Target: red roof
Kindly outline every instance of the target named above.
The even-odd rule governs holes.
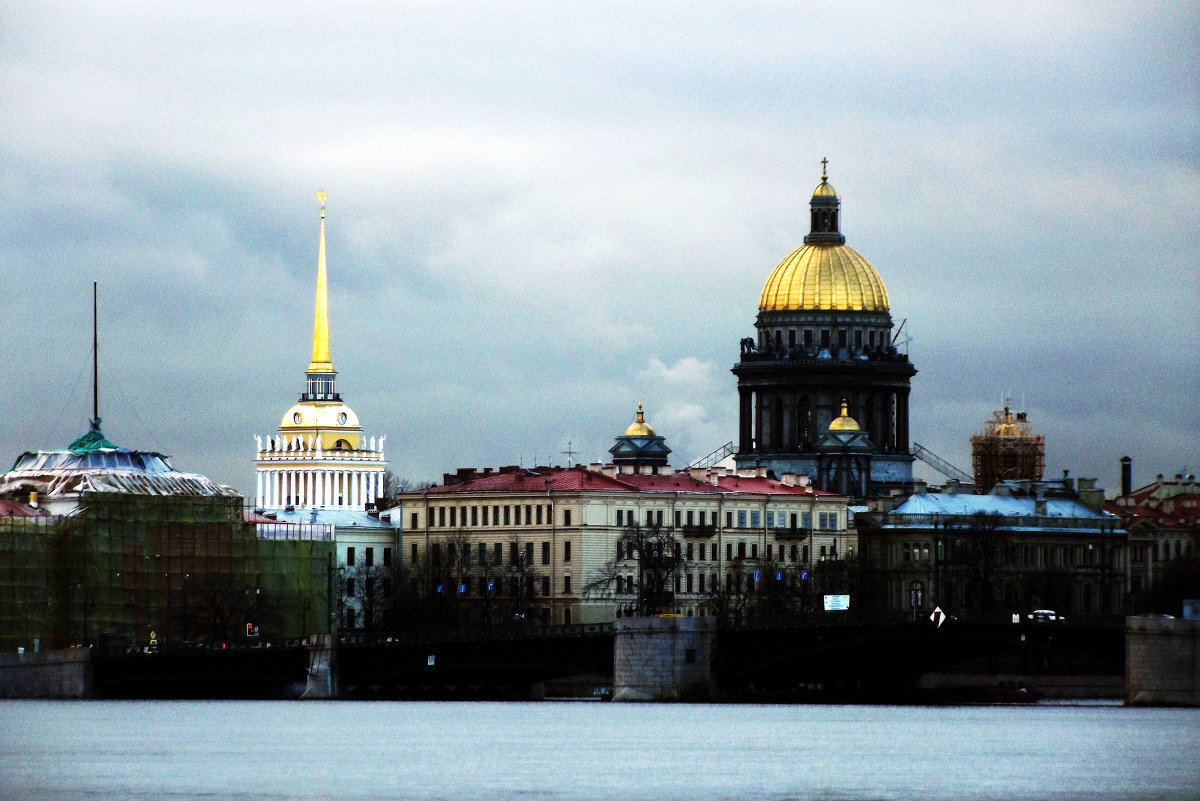
[[[47,516],[47,514],[43,509],[31,506],[24,502],[0,499],[0,516],[23,517],[34,517]]]
[[[426,494],[545,492],[610,492],[655,493],[662,492],[776,494],[829,496],[834,494],[797,486],[787,486],[774,479],[740,477],[728,475],[718,478],[718,484],[696,479],[686,472],[659,475],[623,474],[611,476],[578,466],[573,468],[545,467],[473,474],[458,483],[449,483],[403,494],[414,496]]]

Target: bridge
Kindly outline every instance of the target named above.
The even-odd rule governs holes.
[[[717,630],[713,673],[723,696],[752,698],[754,693],[840,692],[856,698],[893,695],[931,671],[954,668],[988,674],[1119,676],[1124,672],[1124,618],[1119,616],[1076,617],[1053,621],[1012,620],[1010,613],[953,617],[937,628],[925,616],[914,620],[895,613],[835,612],[782,618],[749,618]],[[514,699],[539,697],[542,683],[577,681],[573,693],[591,697],[593,688],[612,684],[614,635],[612,624],[580,624],[565,626],[521,626],[487,631],[408,631],[392,633],[346,633],[338,637],[334,659],[338,697],[418,699]],[[284,640],[237,644],[188,644],[150,654],[140,651],[95,653],[93,660],[95,694],[106,697],[298,697],[315,662],[323,657],[305,640]]]

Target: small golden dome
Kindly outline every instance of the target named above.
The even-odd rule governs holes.
[[[848,407],[846,401],[842,401],[841,406],[841,414],[830,423],[828,431],[860,431],[861,428],[857,421],[848,415]]]
[[[832,186],[823,178],[821,182],[814,191],[812,197],[814,198],[837,198],[836,192]]]
[[[870,263],[853,249],[843,244],[815,243],[801,246],[782,260],[768,277],[760,296],[759,310],[774,311],[810,309],[885,311],[890,308],[888,296],[882,279]]]
[[[639,399],[639,403],[636,415],[636,420],[628,426],[624,433],[624,436],[654,436],[654,429],[644,421],[644,416],[641,399]]]

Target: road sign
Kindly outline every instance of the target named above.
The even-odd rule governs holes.
[[[934,609],[930,616],[930,620],[934,623],[936,628],[939,628],[945,620],[945,615],[939,606]]]
[[[250,622],[246,622],[246,637],[258,637],[260,632],[257,624]]]
[[[850,607],[850,595],[824,595],[824,611],[848,611]]]

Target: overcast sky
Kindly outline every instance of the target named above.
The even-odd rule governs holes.
[[[802,242],[823,156],[842,202],[842,233],[883,276],[913,364],[912,438],[969,471],[969,439],[1008,395],[1047,439],[1047,474],[1093,476],[1114,490],[1122,454],[1133,457],[1135,481],[1200,468],[1200,107],[1197,70],[1200,13],[1194,3],[565,3],[289,3],[11,3],[0,6],[0,259],[5,301],[0,323],[8,387],[0,396],[0,455],[8,466],[24,450],[63,447],[85,430],[90,413],[91,281],[100,282],[101,408],[106,436],[121,446],[168,452],[176,466],[253,493],[254,434],[269,435],[301,391],[310,354],[320,189],[326,189],[332,349],[340,390],[370,435],[385,434],[392,470],[411,479],[434,479],[458,467],[537,463],[600,460],[633,417],[639,395],[679,466],[737,437],[737,342],[752,333],[759,291],[776,263]]]

